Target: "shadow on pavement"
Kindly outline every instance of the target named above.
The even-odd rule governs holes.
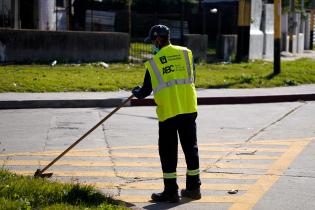
[[[193,200],[185,198],[181,198],[179,203],[173,203],[161,202],[157,202],[149,201],[152,203],[146,206],[143,206],[143,209],[152,210],[164,210],[174,208],[178,206],[183,205],[192,201],[193,201]]]
[[[132,117],[146,118],[152,120],[159,120],[157,119],[159,118],[155,117],[140,115],[133,114],[119,113],[115,113],[115,115],[131,116]],[[99,110],[106,113],[110,113],[110,110],[104,110],[104,108],[96,108]]]

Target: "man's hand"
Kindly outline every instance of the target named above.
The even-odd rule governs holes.
[[[136,98],[140,99],[144,98],[143,97],[141,93],[141,87],[139,86],[137,86],[132,89],[132,93]]]

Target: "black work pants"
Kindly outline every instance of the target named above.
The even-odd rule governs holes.
[[[196,129],[196,125],[195,121],[197,117],[197,113],[190,113],[188,114],[182,114],[168,119],[162,122],[159,122],[159,152],[163,173],[172,173],[176,172],[178,157],[178,134],[180,139],[181,145],[184,153],[188,171],[189,170],[194,170],[199,169],[199,159],[197,141]],[[200,187],[201,182],[200,182],[199,174],[194,176],[186,176],[186,189],[195,189]],[[177,190],[178,188],[176,181],[176,179],[164,179],[165,190]]]

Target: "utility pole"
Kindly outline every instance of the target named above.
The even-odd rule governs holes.
[[[184,23],[185,19],[186,6],[187,0],[182,0],[184,1],[179,1],[179,2],[181,5],[181,19],[180,23],[181,31],[180,29],[181,33],[181,44],[184,45],[184,25],[185,27]]]
[[[54,2],[55,6],[54,4],[55,12],[55,31],[58,31],[58,13],[57,6],[57,2],[56,1]]]
[[[313,45],[314,31],[314,10],[312,7],[310,18],[311,19],[310,22],[310,47],[311,51],[313,49]]]
[[[313,45],[314,31],[314,17],[315,9],[314,11],[315,7],[315,0],[311,0],[311,4],[310,8],[311,6],[310,23],[310,47],[311,51],[313,49]]]
[[[305,14],[305,4],[304,0],[301,0],[301,10],[302,14],[300,15],[302,15],[301,20],[301,24],[300,29],[299,29],[301,33],[305,34],[305,23],[306,21],[304,17],[303,16],[304,12]]]
[[[158,24],[158,14],[159,4],[158,0],[154,0],[154,6],[155,4],[154,12],[155,10],[154,15],[154,24]]]
[[[2,10],[1,8],[2,14],[2,27],[5,27],[5,18],[4,5],[4,1],[2,1]]]
[[[238,19],[238,28],[237,53],[236,58],[237,62],[246,61],[248,61],[249,55],[249,45],[250,33],[251,13],[251,0],[239,0]]]
[[[289,9],[290,9],[289,18],[289,51],[292,52],[293,52],[293,40],[294,30],[295,32],[294,28],[296,27],[294,23],[294,18],[295,4],[295,0],[290,0]]]
[[[131,10],[132,0],[129,0],[128,3],[128,29],[130,38],[131,40],[132,26],[132,12]]]
[[[295,0],[290,0],[290,11],[293,12],[294,12],[295,8]]]
[[[202,4],[202,0],[198,0],[198,9],[199,19],[198,17],[200,25],[199,30],[201,34],[204,34],[203,29],[203,11]]]
[[[66,3],[66,8],[67,12],[68,16],[67,14],[68,20],[67,18],[68,22],[68,31],[72,30],[72,0],[67,0]]]
[[[203,1],[202,3],[202,34],[207,34],[206,31],[206,5]]]
[[[276,75],[280,73],[281,71],[281,0],[274,0],[274,75]]]

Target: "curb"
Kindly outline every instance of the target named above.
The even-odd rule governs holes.
[[[32,100],[10,101],[0,101],[0,109],[23,109],[44,108],[81,108],[102,107],[115,107],[122,103],[125,100],[122,98],[116,98],[114,99],[98,99],[76,100]]]
[[[306,101],[314,101],[315,99],[315,94],[297,94],[293,95],[281,95],[259,96],[247,96],[225,97],[199,97],[198,100],[198,105],[213,105],[234,104],[241,104],[262,103],[274,103],[285,102]],[[154,106],[156,105],[153,99],[132,99],[131,102],[131,106]]]
[[[110,108],[119,106],[126,98],[115,98],[111,99],[98,99],[76,100],[31,100],[9,101],[0,101],[0,109],[23,109],[46,108],[84,108],[103,107]],[[198,105],[212,105],[235,104],[267,103],[291,102],[302,101],[315,101],[315,94],[296,94],[292,95],[279,95],[257,96],[244,96],[222,97],[198,97]],[[125,106],[154,106],[156,105],[153,99],[133,99]]]

